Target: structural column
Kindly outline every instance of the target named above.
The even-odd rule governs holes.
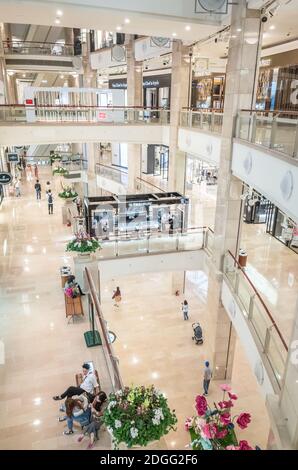
[[[8,77],[6,69],[6,65],[4,52],[4,48],[2,38],[5,37],[5,38],[10,37],[8,34],[8,30],[5,24],[0,23],[0,104],[4,104],[16,103],[16,99],[14,89],[14,85],[12,82],[11,77]]]
[[[246,0],[240,0],[232,8],[231,36],[226,74],[226,82],[220,162],[218,178],[218,187],[215,219],[214,246],[209,277],[208,302],[208,338],[212,346],[214,378],[219,379],[231,379],[235,344],[235,332],[221,302],[222,268],[224,254],[228,249],[237,257],[240,236],[241,222],[241,204],[242,182],[233,176],[231,172],[232,148],[236,116],[238,111],[243,108],[252,108],[254,103],[255,91],[258,73],[258,65],[261,46],[261,28],[260,11],[246,9]]]
[[[171,99],[170,104],[170,133],[169,156],[169,190],[175,191],[184,192],[185,168],[186,154],[178,150],[178,132],[181,108],[188,106],[191,69],[191,58],[189,55],[189,48],[183,45],[181,40],[173,40],[172,59]]]
[[[129,36],[126,42],[127,75],[127,106],[132,107],[143,107],[143,84],[142,63],[135,60],[135,42],[132,36]],[[131,193],[135,193],[137,188],[137,178],[141,176],[141,154],[142,148],[140,144],[128,144],[128,191]],[[133,110],[129,115],[133,117]]]

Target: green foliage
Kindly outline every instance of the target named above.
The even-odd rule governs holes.
[[[104,413],[103,420],[113,437],[114,444],[117,448],[122,441],[129,448],[133,446],[145,446],[151,441],[159,440],[163,436],[173,429],[177,422],[175,410],[171,411],[168,405],[166,398],[152,386],[148,387],[139,386],[139,387],[126,388],[114,394],[110,394],[108,406]]]
[[[56,174],[61,175],[65,175],[69,173],[68,170],[64,169],[65,168],[58,166],[60,167],[58,167],[54,169],[53,170],[53,175]]]
[[[70,251],[82,253],[89,253],[96,252],[99,248],[100,250],[101,246],[97,239],[88,235],[84,234],[85,235],[79,234],[76,237],[67,244],[66,251]]]

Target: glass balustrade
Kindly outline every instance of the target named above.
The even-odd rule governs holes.
[[[180,126],[185,127],[199,129],[216,133],[221,133],[222,129],[223,113],[217,111],[209,110],[196,111],[190,110],[185,111],[181,111],[180,116]]]
[[[62,56],[74,56],[74,47],[72,44],[54,43],[43,42],[27,41],[22,41],[13,40],[9,41],[3,41],[3,49],[5,55],[39,55]]]
[[[239,265],[237,261],[231,253],[227,252],[224,257],[223,270],[225,278],[228,284],[241,305],[241,311],[248,324],[255,333],[257,339],[258,339],[261,352],[265,355],[269,365],[279,387],[281,388],[284,373],[288,350],[287,346],[283,338],[270,313],[251,281],[246,275],[244,270]]]
[[[290,112],[279,112],[243,111],[238,114],[236,130],[236,137],[279,152],[291,157],[298,158],[298,113]]]

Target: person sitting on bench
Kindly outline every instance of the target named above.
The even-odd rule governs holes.
[[[92,370],[90,370],[90,364],[85,363],[82,365],[83,373],[83,381],[79,387],[75,386],[71,386],[66,389],[62,394],[53,397],[54,400],[62,400],[67,397],[67,398],[71,398],[75,395],[80,395],[86,393],[88,398],[90,402],[94,400],[94,394],[98,393],[99,389],[99,385],[97,382],[96,376]]]
[[[86,428],[85,428],[83,433],[78,437],[78,442],[82,442],[85,436],[89,436],[90,439],[88,444],[87,449],[91,449],[93,447],[95,439],[98,439],[98,432],[101,427],[103,423],[102,418],[104,411],[107,405],[107,396],[104,391],[100,391],[95,397],[91,405],[91,417],[90,422]]]
[[[79,284],[76,282],[75,277],[74,275],[70,275],[69,277],[68,275],[67,282],[66,281],[64,289],[70,288],[72,288],[76,287],[78,290],[81,296],[85,295],[85,293],[83,293],[81,288]]]
[[[65,402],[65,408],[66,416],[59,418],[59,422],[66,420],[68,429],[63,432],[63,434],[68,435],[73,434],[73,422],[76,421],[82,426],[89,425],[90,421],[91,414],[91,410],[89,406],[87,398],[83,395],[79,396],[75,396],[74,398],[67,398]]]

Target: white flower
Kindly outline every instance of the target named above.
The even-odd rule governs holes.
[[[87,241],[87,245],[90,246],[92,246],[92,241],[91,243],[88,239]]]
[[[121,421],[119,420],[115,420],[115,428],[117,429],[121,427],[122,425]]]
[[[109,413],[110,412],[111,408],[115,407],[117,404],[117,402],[115,401],[111,401],[108,405],[107,410],[108,408]]]
[[[156,417],[152,418],[152,423],[155,425],[159,425],[160,423],[160,419]]]
[[[122,390],[118,390],[116,393],[117,396],[122,396],[123,395],[123,391]],[[94,239],[95,238],[91,239],[94,240]]]
[[[155,418],[159,420],[163,420],[164,418],[163,412],[161,408],[156,409],[154,410],[154,414]]]
[[[134,439],[135,438],[138,436],[138,429],[134,427],[133,426],[130,430],[131,437]]]

